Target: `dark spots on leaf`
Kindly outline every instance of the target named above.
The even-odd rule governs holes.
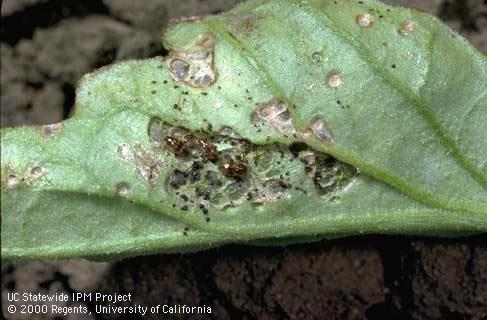
[[[207,171],[205,178],[208,183],[209,186],[216,187],[221,187],[223,184],[222,180],[220,179],[220,175],[215,171]]]
[[[177,81],[183,81],[187,79],[189,75],[190,64],[185,61],[181,59],[175,58],[169,63],[170,68]]]
[[[182,171],[178,169],[175,169],[173,173],[170,177],[169,180],[169,184],[172,188],[177,190],[178,189],[182,186],[184,186],[187,182],[187,178],[186,180],[187,175]]]
[[[199,40],[191,47],[174,50],[167,59],[166,63],[174,79],[183,82],[191,87],[200,88],[204,88],[208,87],[216,81],[217,74],[213,64],[214,56],[214,46],[217,39],[210,33],[204,33],[199,36]]]
[[[305,143],[299,142],[295,142],[291,144],[288,146],[289,150],[294,157],[297,157],[299,153],[300,152],[308,149],[309,148]]]

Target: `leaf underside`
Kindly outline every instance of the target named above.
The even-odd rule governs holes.
[[[77,91],[75,116],[59,124],[1,130],[2,190],[2,259],[30,259],[84,256],[101,259],[151,253],[196,250],[229,243],[280,244],[365,233],[390,233],[456,236],[487,231],[487,59],[435,18],[420,12],[387,6],[375,1],[249,1],[222,15],[187,20],[168,29],[163,40],[171,51],[167,57],[128,61],[108,66],[83,77]]]

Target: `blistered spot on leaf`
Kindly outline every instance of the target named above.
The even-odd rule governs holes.
[[[403,20],[400,25],[399,32],[401,35],[407,35],[414,32],[416,27],[414,22],[407,20]]]
[[[258,106],[256,110],[252,116],[252,121],[255,126],[260,126],[263,121],[267,123],[280,133],[287,136],[292,135],[296,132],[293,122],[286,103],[279,99],[275,99]]]
[[[217,80],[217,74],[214,68],[214,49],[216,38],[211,33],[205,33],[200,35],[199,39],[194,46],[187,48],[176,49],[171,52],[166,61],[167,66],[175,80],[183,82],[192,87],[199,88],[207,88]]]
[[[122,181],[122,182],[117,183],[116,188],[116,193],[120,196],[126,198],[130,195],[130,185],[126,182]]]
[[[42,167],[38,166],[33,166],[27,170],[26,179],[28,183],[32,183],[43,177],[45,173]]]
[[[335,89],[340,87],[343,83],[343,81],[341,73],[337,70],[333,70],[329,72],[326,77],[326,85],[330,88],[331,88]]]
[[[49,124],[45,125],[39,127],[39,131],[42,136],[46,137],[50,137],[54,136],[58,134],[62,131],[63,127],[63,123],[60,122],[60,123]]]
[[[372,27],[374,23],[374,17],[367,13],[364,14],[360,14],[356,16],[356,23],[360,26],[366,28]]]
[[[323,63],[324,62],[328,59],[322,52],[314,52],[311,54],[311,58],[314,63],[319,64]]]

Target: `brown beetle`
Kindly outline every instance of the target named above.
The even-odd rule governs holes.
[[[218,151],[216,147],[213,143],[206,139],[199,137],[195,137],[196,144],[197,144],[200,150],[208,160],[213,161],[217,159],[218,157]]]
[[[226,160],[221,163],[219,167],[223,175],[230,177],[242,177],[246,175],[248,171],[247,165],[244,162],[236,160]]]
[[[186,145],[185,141],[180,138],[169,136],[164,137],[164,141],[171,149],[176,156],[187,156],[189,153],[188,149]]]

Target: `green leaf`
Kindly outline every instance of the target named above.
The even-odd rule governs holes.
[[[281,244],[362,233],[393,233],[456,236],[487,231],[487,87],[487,59],[435,18],[416,11],[389,7],[375,1],[250,1],[226,13],[183,22],[167,30],[163,42],[171,50],[169,56],[114,64],[83,77],[77,91],[75,116],[60,124],[2,130],[2,259],[23,259],[86,256],[106,258],[149,253],[200,249],[232,242],[259,244]]]

